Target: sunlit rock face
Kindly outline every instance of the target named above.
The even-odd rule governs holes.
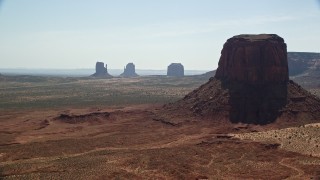
[[[286,82],[289,80],[288,76],[288,72],[287,49],[283,39],[277,35],[273,34],[261,34],[257,35],[241,35],[235,36],[227,40],[222,49],[218,67],[215,78],[243,82],[253,84],[276,83]]]

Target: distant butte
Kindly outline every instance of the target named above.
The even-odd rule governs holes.
[[[167,71],[167,76],[183,77],[184,75],[184,66],[180,63],[172,63],[168,66]]]
[[[95,67],[96,72],[91,76],[96,77],[100,77],[109,78],[113,77],[108,73],[107,67],[107,63],[104,67],[104,63],[102,62],[96,62],[96,69]]]
[[[215,120],[227,119],[234,123],[263,124],[268,124],[280,120],[289,121],[319,121],[320,117],[320,99],[311,94],[295,83],[289,80],[288,70],[287,49],[284,39],[274,34],[260,34],[258,35],[241,35],[235,36],[227,40],[222,49],[218,67],[215,76],[202,86],[187,95],[182,99],[174,103],[166,105],[165,108],[168,112],[184,114],[188,112],[206,119],[217,119]]]
[[[128,63],[124,69],[124,72],[119,76],[124,77],[135,77],[139,76],[135,71],[135,65],[132,63]]]

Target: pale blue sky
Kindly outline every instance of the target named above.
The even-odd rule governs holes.
[[[203,70],[210,70],[216,68],[224,42],[232,36],[245,33],[274,33],[283,37],[287,43],[288,51],[301,51],[320,52],[320,5],[318,0],[4,0],[0,5],[0,68],[94,68],[96,61],[104,61],[111,69],[121,69],[129,62],[134,62],[137,69],[165,69],[172,62],[181,62],[186,69]]]

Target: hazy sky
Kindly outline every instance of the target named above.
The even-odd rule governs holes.
[[[245,33],[276,33],[285,39],[289,51],[301,51],[320,52],[320,5],[318,0],[4,0],[0,1],[0,68],[94,68],[96,61],[103,61],[108,64],[108,68],[117,69],[122,68],[129,62],[134,62],[137,69],[166,69],[170,62],[182,62],[186,69],[203,70],[210,70],[216,68],[224,42],[232,36]]]

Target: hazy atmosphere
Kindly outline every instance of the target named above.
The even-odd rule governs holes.
[[[154,179],[158,180],[175,179],[207,180],[212,179],[320,179],[320,14],[320,0],[123,0],[0,0],[0,180],[37,179],[61,179],[76,180],[99,179]]]
[[[285,39],[288,45],[288,51],[297,51],[320,52],[318,44],[320,40],[319,32],[320,26],[319,21],[320,13],[318,1],[312,0],[303,1],[299,0],[285,0],[281,1],[273,0],[266,1],[246,0],[242,1],[182,0],[167,0],[159,1],[137,0],[133,1],[129,0],[112,1],[108,0],[95,0],[91,1],[83,0],[72,1],[52,0],[48,1],[36,0],[21,1],[17,0],[4,0],[0,5],[0,56],[1,68],[94,68],[95,61],[103,61],[108,64],[110,69],[122,69],[125,64],[133,61],[138,69],[165,69],[171,61],[184,63],[185,69],[200,70],[209,70],[217,68],[217,64],[222,46],[226,39],[240,33],[276,33]]]

